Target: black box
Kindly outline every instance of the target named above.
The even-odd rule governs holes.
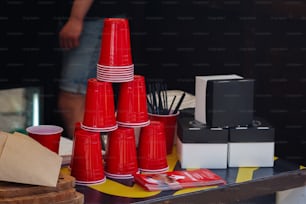
[[[252,124],[254,109],[254,79],[236,79],[234,80],[213,80],[207,81],[206,100],[206,121],[208,126],[215,127],[229,127],[244,126]]]

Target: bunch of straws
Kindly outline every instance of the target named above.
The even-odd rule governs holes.
[[[154,114],[164,115],[175,114],[177,113],[183,101],[186,94],[185,95],[185,91],[181,96],[173,111],[172,108],[176,99],[176,95],[173,97],[169,107],[168,105],[167,84],[163,82],[152,82],[147,84],[147,93],[148,112]]]

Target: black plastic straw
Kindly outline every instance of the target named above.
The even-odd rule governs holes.
[[[168,110],[168,114],[170,114],[172,107],[176,98],[176,94],[172,100],[171,104]]]
[[[184,93],[186,92],[184,92],[181,97],[174,111],[173,110],[173,114],[176,114],[178,111],[181,105],[186,94]]]

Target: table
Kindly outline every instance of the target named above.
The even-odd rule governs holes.
[[[138,184],[134,184],[133,180],[129,180],[115,181],[108,179],[102,184],[87,186],[76,186],[77,190],[85,195],[85,203],[88,204],[96,203],[127,204],[133,203],[142,204],[151,203],[156,204],[160,203],[175,204],[192,203],[194,204],[206,202],[204,203],[230,203],[241,200],[245,200],[259,196],[265,195],[298,187],[303,187],[306,183],[306,169],[302,166],[283,160],[279,158],[275,158],[275,162],[274,167],[266,167],[262,168],[258,167],[242,168],[210,169],[227,181],[227,185],[216,187],[218,186],[209,187],[191,188],[175,191],[148,192],[141,188]],[[177,160],[175,148],[173,153],[167,157],[169,166],[171,170],[176,170],[180,169],[180,164]]]

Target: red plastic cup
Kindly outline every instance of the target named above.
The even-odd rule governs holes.
[[[179,114],[179,112],[175,113],[177,114],[161,115],[149,113],[148,114],[151,121],[159,121],[163,123],[165,128],[166,141],[167,153],[167,154],[171,154],[172,152],[174,141],[174,137],[176,132],[177,122],[177,118]]]
[[[114,96],[112,84],[109,82],[98,81],[97,79],[93,78],[88,79],[88,83],[86,96],[85,103],[85,109],[83,122],[81,126],[84,129],[97,132],[106,132],[111,131],[117,129],[116,116],[115,118]]]
[[[129,82],[121,83],[120,86],[118,99],[117,116],[117,123],[122,126],[129,127],[140,127],[148,125],[150,123],[147,108],[146,89],[144,76],[139,75],[135,75],[133,81]]]
[[[106,18],[104,21],[104,25],[102,33],[101,49],[100,51],[99,64],[109,66],[126,66],[132,64],[131,45],[130,40],[130,32],[128,20],[124,18]]]
[[[76,183],[82,185],[92,184],[99,183],[103,183],[105,180],[104,168],[103,164],[102,151],[101,138],[99,132],[93,132],[85,130],[81,128],[79,122],[75,128],[74,136],[72,153],[72,157],[70,165],[71,171],[71,175],[76,178]]]
[[[26,128],[26,130],[29,136],[47,148],[54,152],[58,154],[59,150],[59,148],[60,138],[63,131],[63,128],[58,126],[52,125],[39,125],[37,126],[33,126]]]
[[[106,165],[105,166],[105,173],[107,177],[120,179],[126,179],[133,178],[133,175],[139,171],[138,168],[137,155],[135,139],[134,130],[133,128],[119,127],[118,129],[112,132],[108,136],[108,146],[105,158]]]
[[[168,170],[167,158],[165,129],[163,123],[156,121],[151,121],[150,125],[141,128],[139,141],[138,148],[138,158],[140,171],[148,173],[160,172],[164,172]]]

